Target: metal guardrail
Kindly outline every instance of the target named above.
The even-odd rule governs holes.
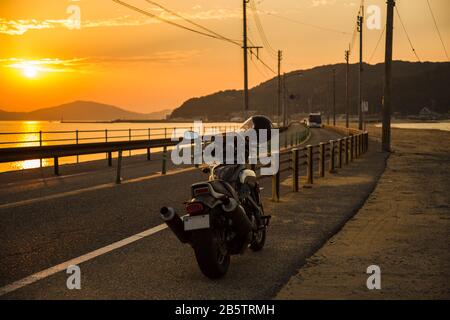
[[[300,148],[294,147],[288,148],[280,152],[280,166],[278,172],[272,176],[260,176],[259,179],[272,178],[272,200],[276,202],[280,201],[280,173],[292,171],[292,192],[298,192],[300,188],[300,168],[306,165],[306,184],[302,187],[309,188],[314,184],[314,163],[318,161],[318,177],[325,177],[326,167],[326,163],[328,159],[328,173],[334,173],[344,165],[347,165],[368,151],[368,132],[354,129],[326,126],[326,128],[344,134],[345,137],[327,142],[322,142],[317,145],[308,145]]]
[[[112,152],[118,152],[116,184],[121,182],[121,168],[123,151],[140,150],[147,149],[147,160],[151,160],[151,148],[163,148],[162,157],[162,168],[161,173],[166,175],[167,167],[167,149],[176,145],[182,141],[181,137],[175,141],[168,137],[175,130],[192,130],[192,127],[178,127],[176,128],[163,128],[162,138],[151,138],[150,130],[146,140],[133,140],[129,137],[138,137],[131,135],[132,129],[126,130],[129,132],[128,139],[124,141],[108,141],[108,137],[107,132],[120,132],[124,130],[115,130],[105,131],[105,142],[96,142],[80,143],[78,136],[79,131],[74,131],[77,135],[76,144],[42,145],[43,140],[40,140],[39,146],[16,147],[10,148],[0,148],[0,163],[50,158],[54,158],[54,171],[55,175],[59,175],[59,158],[63,157],[105,153],[107,154],[108,165],[112,167]],[[205,127],[202,133],[203,137],[215,134],[236,131],[237,126],[214,126],[212,127]],[[292,143],[296,139],[301,139],[300,132],[287,136],[287,128],[280,128],[284,133],[286,145],[289,138]],[[55,131],[51,132],[45,132],[58,134],[65,133],[73,133],[73,131]],[[88,130],[83,132],[101,132],[104,130]],[[59,139],[51,141],[72,141],[72,139]],[[24,134],[22,133],[0,133],[0,134]],[[87,138],[83,140],[86,141],[97,138]],[[136,132],[148,129],[135,129]],[[114,138],[121,138],[125,136],[114,136]],[[153,132],[159,129],[151,128]],[[28,134],[36,134],[32,132]],[[25,142],[30,144],[30,141]]]
[[[141,140],[148,139],[146,140],[156,139],[169,138],[173,130],[193,130],[192,126],[178,127],[150,128],[109,129],[93,130],[72,130],[50,131],[20,132],[0,132],[0,148],[5,148],[2,146],[14,145],[14,147],[27,147],[31,145],[40,146],[50,145],[57,142],[59,145],[68,144],[78,144],[96,142],[126,141]],[[228,126],[203,126],[203,130],[202,135],[217,132],[227,132],[234,131],[240,126]],[[20,136],[30,137],[29,139],[15,140],[6,140],[2,137],[13,137]]]
[[[343,138],[320,143],[316,145],[309,145],[302,147],[298,147],[310,134],[309,129],[292,133],[284,129],[284,148],[279,153],[279,170],[273,176],[259,176],[259,179],[272,178],[272,200],[278,202],[280,198],[280,173],[292,171],[292,192],[298,192],[301,186],[300,179],[300,170],[301,166],[306,166],[306,182],[303,187],[311,187],[314,183],[314,163],[318,163],[318,175],[321,179],[326,173],[326,164],[328,160],[328,173],[335,173],[337,169],[354,161],[368,150],[368,132],[355,129],[327,126],[323,127],[344,134]],[[121,184],[122,156],[123,151],[143,149],[147,149],[147,160],[151,160],[150,153],[150,148],[163,148],[161,174],[167,174],[167,148],[179,144],[182,138],[177,141],[167,138],[153,139],[130,141],[85,143],[65,145],[7,148],[0,148],[0,162],[8,162],[48,158],[54,158],[54,174],[59,176],[59,165],[58,158],[62,157],[101,153],[107,153],[108,165],[112,167],[112,152],[118,152],[116,183]],[[263,166],[252,165],[253,169],[257,170]]]

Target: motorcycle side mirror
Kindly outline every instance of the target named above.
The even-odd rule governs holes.
[[[206,167],[202,169],[202,172],[206,174],[209,174],[211,171],[209,167]]]

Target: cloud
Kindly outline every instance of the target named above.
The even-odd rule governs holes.
[[[191,50],[187,51],[173,51],[155,52],[154,54],[147,56],[134,56],[124,57],[102,56],[67,59],[51,58],[34,59],[10,58],[0,59],[0,66],[8,68],[21,69],[32,67],[39,71],[54,73],[62,73],[67,72],[71,73],[75,72],[82,73],[87,73],[102,67],[109,68],[112,66],[135,64],[163,64],[178,63],[186,61],[200,53],[196,50]]]
[[[19,58],[9,58],[5,59],[0,59],[0,65],[4,67],[16,69],[24,69],[30,67],[34,67],[37,71],[52,72],[77,72],[77,66],[85,59],[77,59],[79,58],[65,60],[56,58],[46,58],[35,60],[31,60]]]
[[[73,21],[69,19],[48,19],[44,20],[30,19],[25,19],[11,20],[0,18],[0,34],[16,36],[25,34],[28,30],[39,30],[61,28],[73,29]],[[130,15],[126,15],[118,17],[100,20],[92,20],[82,19],[80,22],[82,28],[112,27],[133,26],[141,26],[158,23],[163,23],[157,19],[141,17],[137,18]],[[241,18],[242,12],[238,9],[214,9],[203,11],[197,11],[193,13],[180,13],[183,17],[194,20],[219,20]],[[172,15],[156,7],[152,13],[162,18],[168,20],[180,20],[181,18]]]
[[[312,0],[312,7],[316,7],[320,6],[331,5],[335,4],[336,0]]]

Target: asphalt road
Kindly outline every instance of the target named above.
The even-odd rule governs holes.
[[[206,179],[198,169],[181,168],[162,178],[158,173],[161,169],[159,160],[146,161],[141,157],[133,157],[125,161],[123,185],[114,185],[114,168],[108,168],[102,162],[62,167],[63,177],[51,177],[49,169],[30,171],[26,173],[9,173],[0,175],[0,288],[43,270],[103,247],[161,224],[159,208],[164,205],[170,205],[182,212],[183,202],[189,198],[189,184]],[[302,233],[286,238],[286,232],[292,232],[304,225],[299,223],[297,227],[292,222],[298,219],[295,211],[299,206],[296,201],[275,204],[270,201],[270,179],[266,179],[261,182],[265,189],[263,193],[267,213],[276,216],[282,212],[282,218],[276,219],[270,231],[266,249],[259,253],[248,253],[233,258],[229,273],[226,278],[219,281],[208,280],[199,272],[191,247],[179,243],[170,231],[164,230],[81,264],[82,278],[82,290],[68,290],[66,286],[67,273],[60,272],[3,296],[0,298],[27,298],[36,299],[57,298],[150,298],[154,299],[177,298],[228,298],[270,298],[292,273],[299,264],[340,221],[314,215],[314,232],[302,239]],[[315,128],[307,144],[315,144],[337,138],[337,133]],[[288,193],[290,188],[288,183],[282,183],[282,193]],[[283,230],[288,226],[294,230]],[[323,218],[323,223],[317,223]]]

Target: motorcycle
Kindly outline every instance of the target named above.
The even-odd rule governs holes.
[[[203,172],[209,175],[208,181],[197,183],[191,185],[191,200],[185,203],[186,214],[181,218],[172,207],[163,207],[160,211],[162,219],[182,243],[189,243],[193,248],[198,265],[202,273],[207,277],[213,279],[221,278],[227,273],[230,263],[230,256],[244,253],[248,247],[254,251],[260,251],[265,246],[267,228],[269,224],[271,216],[265,215],[261,199],[260,188],[255,171],[242,164],[215,164],[204,168]]]

